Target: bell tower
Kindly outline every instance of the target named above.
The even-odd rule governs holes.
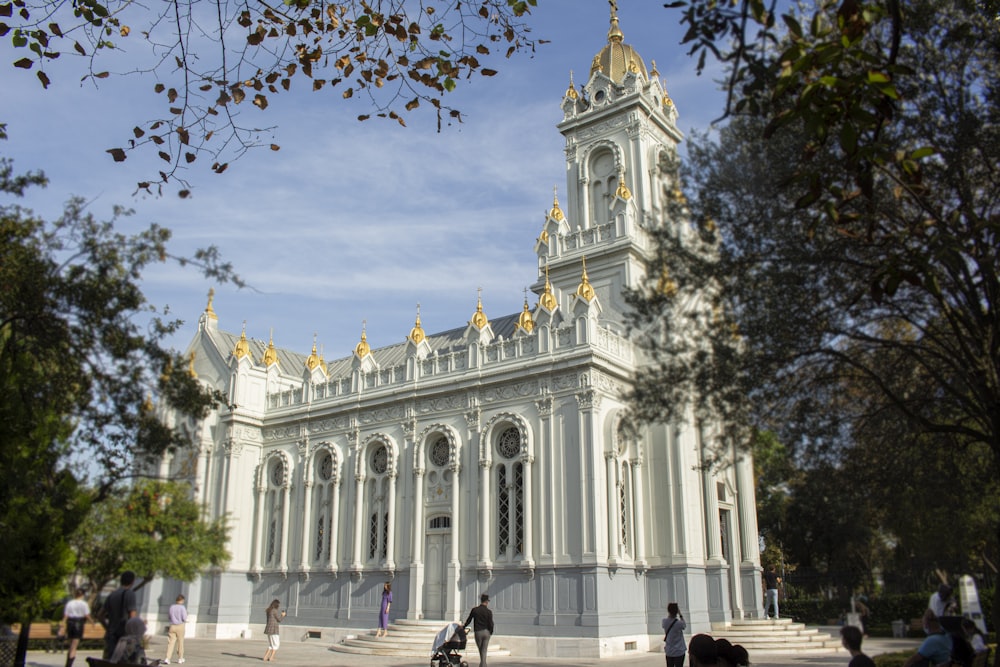
[[[545,281],[540,276],[548,266],[552,288],[561,304],[567,304],[578,283],[584,257],[591,284],[604,306],[603,318],[619,321],[625,308],[622,291],[637,284],[643,273],[643,256],[653,247],[646,231],[668,223],[661,201],[663,193],[674,187],[662,165],[673,161],[682,135],[676,125],[677,113],[653,61],[651,70],[633,47],[625,43],[615,4],[612,0],[607,43],[592,59],[586,84],[577,88],[572,73],[562,101],[563,120],[557,125],[565,140],[567,178],[562,206],[557,191],[536,246],[540,277],[533,291],[541,293]]]

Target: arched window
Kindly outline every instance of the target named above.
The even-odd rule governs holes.
[[[314,462],[314,484],[312,496],[312,516],[316,518],[313,527],[313,551],[312,555],[314,562],[321,563],[330,559],[331,538],[333,531],[337,529],[336,521],[337,517],[333,515],[332,498],[336,490],[336,462],[331,451],[324,449],[318,453]]]
[[[266,470],[267,478],[267,491],[265,497],[266,536],[265,545],[264,565],[270,567],[277,567],[279,563],[279,557],[283,535],[282,516],[283,503],[285,499],[284,489],[287,471],[283,459],[279,457],[273,457]]]
[[[369,450],[368,467],[368,476],[365,482],[368,523],[368,537],[367,560],[372,561],[384,560],[387,556],[388,540],[390,527],[387,500],[388,484],[392,483],[389,474],[389,449],[384,443],[377,443]]]
[[[628,429],[620,426],[616,434],[615,453],[613,463],[613,478],[608,482],[615,485],[616,493],[613,494],[616,500],[617,507],[609,507],[609,512],[617,512],[618,536],[618,557],[632,560],[635,556],[635,537],[636,533],[635,520],[636,513],[635,508],[637,502],[634,481],[634,470],[630,455],[631,438]]]
[[[610,219],[610,206],[617,188],[617,172],[614,154],[609,150],[602,148],[592,159],[590,165],[590,197],[591,221],[595,226],[607,223]]]
[[[523,555],[524,549],[524,465],[520,458],[522,450],[522,438],[519,430],[513,426],[502,429],[496,439],[497,459],[495,463],[497,496],[496,513],[496,556],[499,561],[512,561]]]

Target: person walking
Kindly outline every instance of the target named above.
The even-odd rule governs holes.
[[[102,610],[105,621],[105,642],[103,658],[109,660],[114,652],[120,639],[126,635],[126,622],[136,616],[137,612],[136,597],[132,589],[136,576],[133,571],[124,571],[120,578],[120,587],[111,593],[105,602]]]
[[[169,664],[172,657],[175,645],[177,648],[177,663],[182,665],[185,661],[184,656],[184,647],[185,625],[187,621],[187,611],[184,605],[186,598],[182,595],[178,595],[174,604],[169,608],[168,613],[169,626],[168,629],[168,639],[166,651],[166,657],[162,664]]]
[[[683,667],[686,653],[686,644],[683,633],[686,625],[677,602],[670,602],[667,607],[668,616],[662,619],[662,626],[665,632],[664,640],[665,644],[666,667]]]
[[[782,582],[782,578],[777,574],[775,565],[771,564],[768,568],[768,571],[764,574],[765,590],[765,616],[769,616],[771,607],[773,604],[774,614],[774,619],[779,619],[779,588]]]
[[[268,647],[262,661],[273,661],[276,652],[280,645],[280,632],[279,625],[286,615],[286,611],[279,611],[280,603],[279,599],[274,599],[267,609],[266,614],[267,618],[265,626],[264,633],[267,637],[268,641]]]
[[[83,637],[85,622],[89,620],[91,624],[95,622],[90,613],[90,608],[87,602],[83,599],[85,592],[82,588],[76,588],[74,599],[67,602],[64,608],[63,624],[69,643],[65,667],[72,667],[76,656],[78,645]]]
[[[375,636],[379,637],[387,635],[388,617],[392,601],[391,582],[385,582],[382,593],[379,617],[379,624]]]
[[[855,626],[843,626],[840,631],[843,646],[850,653],[851,657],[848,667],[875,667],[875,662],[869,657],[861,651],[861,647],[863,639],[863,634],[861,630]]]
[[[473,608],[464,624],[465,629],[473,623],[474,637],[480,656],[479,667],[487,667],[487,655],[489,642],[494,630],[494,625],[492,612],[488,606],[490,596],[484,593],[480,597],[480,605]]]

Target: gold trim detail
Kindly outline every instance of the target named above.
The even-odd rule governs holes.
[[[243,326],[243,330],[240,338],[235,344],[233,352],[233,356],[238,360],[251,355],[248,341],[245,333],[246,323],[244,319]]]
[[[204,312],[210,319],[217,320],[218,318],[213,308],[214,288],[209,288],[208,295],[207,304]]]
[[[273,343],[273,328],[272,328],[267,349],[266,349],[262,358],[262,363],[267,367],[278,364],[278,358],[276,349]]]
[[[484,314],[481,299],[481,288],[479,288],[479,295],[477,298],[477,306],[476,311],[472,316],[470,323],[472,325],[481,331],[489,322],[487,316]]]
[[[421,325],[420,310],[420,305],[418,302],[417,307],[417,312],[414,326],[411,331],[408,337],[414,344],[419,344],[427,338]]]
[[[549,278],[549,272],[548,265],[546,262],[545,269],[545,288],[539,302],[541,306],[550,312],[557,310],[558,302],[553,294]]]
[[[363,327],[360,341],[355,348],[355,353],[358,358],[363,358],[371,354],[371,349],[366,337],[366,321],[363,321]]]
[[[576,291],[576,295],[589,302],[593,300],[596,294],[592,285],[590,284],[586,268],[586,259],[584,255],[581,281]]]

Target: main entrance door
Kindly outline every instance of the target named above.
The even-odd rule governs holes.
[[[444,619],[447,600],[447,580],[446,575],[451,541],[450,516],[431,518],[425,542],[425,561],[424,614],[427,619]]]

